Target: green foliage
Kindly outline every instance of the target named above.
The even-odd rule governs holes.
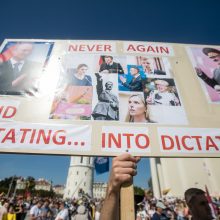
[[[28,176],[26,180],[27,188],[29,191],[33,191],[35,187],[35,178],[34,178],[30,176]]]
[[[134,194],[137,195],[144,196],[144,189],[140,188],[141,187],[134,186]]]
[[[40,190],[35,190],[34,192],[33,190],[32,196],[36,196],[44,198],[44,197],[48,197],[53,198],[55,195],[54,191],[50,191]]]

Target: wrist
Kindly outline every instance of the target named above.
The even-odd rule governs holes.
[[[109,184],[107,188],[107,190],[106,197],[109,198],[116,198],[116,200],[119,196],[120,192],[120,187],[115,187],[111,184]]]

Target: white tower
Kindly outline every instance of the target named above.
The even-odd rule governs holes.
[[[69,198],[78,198],[79,196],[79,190],[81,189],[86,193],[91,196],[92,196],[93,174],[94,167],[93,163],[93,159],[92,157],[74,156],[71,157],[70,165],[67,178],[66,185],[64,193],[64,199]]]

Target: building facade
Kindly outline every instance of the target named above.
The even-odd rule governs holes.
[[[207,185],[210,194],[214,196],[220,196],[220,174],[219,170],[220,164],[220,160],[217,158],[150,158],[150,163],[152,179],[153,188],[154,196],[158,198],[162,196],[164,191],[168,191],[167,195],[183,197],[185,190],[192,187],[200,188],[204,190]]]
[[[99,182],[95,183],[93,183],[93,197],[98,199],[105,198],[106,194],[107,187],[107,183]]]
[[[36,181],[35,182],[35,190],[41,190],[50,191],[52,186],[51,182],[48,181],[42,178],[41,178]]]
[[[54,185],[53,187],[53,191],[56,193],[54,194],[61,195],[63,196],[64,195],[64,191],[65,187],[64,185]]]

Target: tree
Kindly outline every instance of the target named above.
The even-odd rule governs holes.
[[[28,176],[26,180],[26,184],[28,184],[26,186],[27,190],[31,192],[32,191],[34,191],[35,185],[35,178],[30,176]]]
[[[13,176],[6,178],[0,181],[0,192],[5,192],[3,193],[8,194],[8,196],[14,192],[16,184],[16,180],[17,182],[18,177],[14,176]]]
[[[137,186],[134,186],[134,194],[137,195],[144,196],[144,190],[141,188]]]

